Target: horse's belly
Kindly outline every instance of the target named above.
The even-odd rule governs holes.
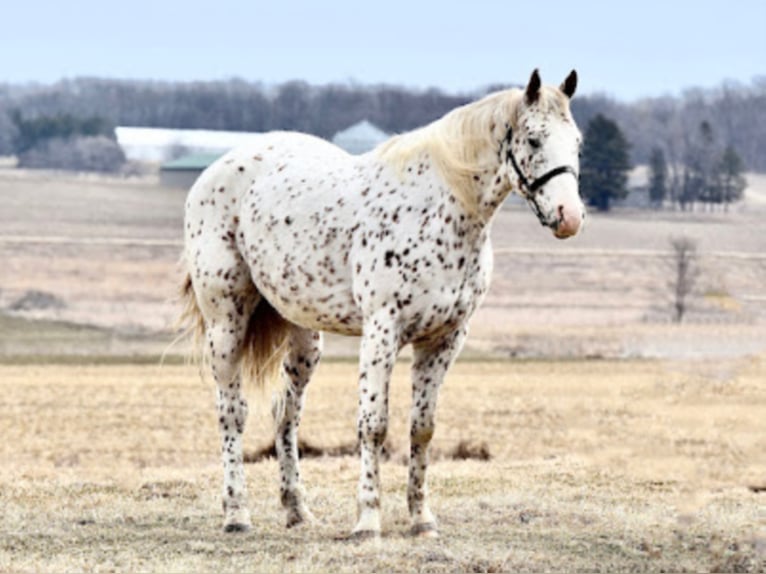
[[[266,221],[244,230],[241,251],[250,269],[252,279],[257,289],[283,317],[292,322],[307,328],[350,335],[360,334],[362,329],[362,312],[354,298],[349,256],[350,240],[342,229],[315,223],[293,210],[291,214],[281,210],[275,210]]]
[[[316,287],[296,288],[296,284],[289,281],[283,285],[278,285],[270,280],[263,281],[262,277],[254,280],[259,291],[285,319],[293,323],[310,329],[348,335],[360,335],[362,331],[362,317],[361,312],[355,303],[350,288],[334,289]]]

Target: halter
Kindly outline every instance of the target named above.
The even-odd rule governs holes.
[[[542,211],[537,201],[536,192],[553,178],[562,174],[569,173],[579,180],[579,176],[576,170],[570,165],[564,165],[553,168],[531,182],[528,179],[521,170],[512,151],[512,142],[513,132],[512,127],[509,127],[505,139],[507,145],[506,160],[510,160],[512,166],[518,177],[522,189],[522,193],[529,203],[543,226],[548,226],[545,220],[545,216]]]

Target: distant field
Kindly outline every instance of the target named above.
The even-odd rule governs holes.
[[[641,357],[739,356],[766,351],[766,236],[763,232],[763,218],[766,213],[766,177],[752,176],[747,201],[727,214],[621,211],[606,215],[591,212],[583,235],[563,243],[541,228],[526,206],[512,205],[499,214],[493,228],[496,263],[492,289],[474,321],[467,352],[493,357]],[[122,355],[148,352],[158,355],[172,338],[169,332],[178,311],[172,302],[177,288],[184,191],[159,187],[154,179],[125,180],[0,169],[0,262],[0,313],[35,289],[55,296],[61,305],[29,309],[15,314],[17,318],[53,320],[97,327],[112,343],[99,342],[91,352]],[[700,244],[700,277],[685,327],[668,328],[671,315],[669,237],[687,234]],[[16,340],[0,337],[0,354],[51,354],[28,337],[26,352]],[[332,339],[328,353],[345,356],[354,353],[354,341]],[[142,346],[135,341],[146,336],[151,342]]]
[[[766,359],[688,363],[660,361],[464,362],[457,365],[441,395],[430,489],[443,536],[435,542],[407,538],[405,442],[408,411],[407,364],[396,366],[391,409],[390,460],[383,465],[383,543],[338,542],[354,523],[357,459],[349,456],[308,459],[303,465],[309,500],[322,525],[286,532],[279,506],[276,462],[270,460],[246,466],[255,528],[245,536],[220,534],[218,443],[212,390],[191,367],[52,365],[0,366],[0,506],[0,571],[305,572],[404,571],[436,572],[561,571],[702,571],[757,572],[766,570],[766,418]],[[301,434],[321,449],[353,443],[356,405],[355,366],[350,363],[324,363],[310,389]],[[256,395],[245,448],[250,452],[268,443],[268,421]],[[450,454],[462,440],[470,451],[488,450],[491,460],[453,460]]]

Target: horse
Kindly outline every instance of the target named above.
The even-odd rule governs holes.
[[[305,134],[281,132],[260,133],[246,146],[232,150],[204,171],[189,191],[185,207],[184,280],[181,292],[187,308],[183,316],[197,334],[200,350],[216,384],[223,471],[222,501],[225,533],[250,530],[242,446],[248,408],[242,381],[263,382],[281,373],[283,391],[274,411],[281,500],[288,528],[315,520],[307,506],[300,474],[297,436],[306,388],[322,354],[322,332],[360,336],[358,381],[359,403],[357,427],[361,464],[357,496],[357,522],[350,535],[354,539],[380,536],[380,454],[387,432],[390,376],[399,350],[409,343],[413,346],[409,473],[407,496],[412,535],[437,536],[437,523],[429,507],[426,474],[438,394],[445,375],[464,344],[470,318],[489,288],[493,264],[489,228],[503,201],[512,191],[524,197],[541,224],[561,239],[576,235],[586,215],[578,188],[580,134],[568,107],[578,82],[574,69],[559,87],[543,85],[536,69],[525,87],[500,91],[455,109],[429,125],[391,138],[367,154],[352,156],[324,140]]]

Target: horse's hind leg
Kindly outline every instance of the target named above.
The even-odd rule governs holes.
[[[412,522],[412,533],[416,535],[435,536],[437,532],[436,521],[428,506],[427,497],[426,472],[428,463],[428,448],[435,429],[435,414],[439,389],[447,371],[462,347],[466,333],[465,329],[460,329],[434,344],[414,344],[414,360],[412,368],[412,396],[410,440],[409,479],[407,493],[408,506]]]
[[[297,433],[304,401],[304,391],[316,366],[320,360],[322,348],[322,338],[320,333],[294,326],[289,334],[289,350],[284,361],[282,376],[284,381],[284,393],[281,404],[276,405],[277,424],[275,442],[279,463],[281,479],[280,493],[281,501],[287,512],[286,527],[291,527],[313,518],[304,501],[304,492],[300,476],[297,439]]]
[[[205,353],[217,386],[217,403],[219,427],[222,441],[221,453],[224,471],[222,500],[225,532],[239,532],[249,530],[251,523],[247,502],[242,443],[248,410],[248,406],[243,393],[240,367],[249,320],[261,296],[252,286],[239,290],[230,287],[225,289],[203,288],[198,297],[205,322]]]

